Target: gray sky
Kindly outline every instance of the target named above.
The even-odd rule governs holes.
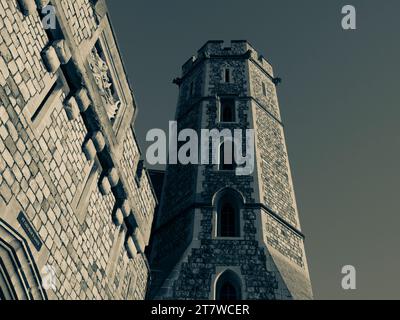
[[[398,124],[400,117],[399,95],[400,55],[400,0],[348,0],[307,0],[207,1],[142,1],[108,0],[112,21],[140,110],[136,125],[137,136],[144,152],[146,131],[153,128],[167,128],[169,119],[173,121],[178,89],[171,82],[174,77],[180,75],[181,65],[208,40],[246,39],[273,64],[276,75],[284,79],[278,90],[303,231],[306,235],[306,248],[315,297],[319,299],[400,299],[400,231],[400,214],[398,206],[400,173],[399,168],[400,160]],[[355,265],[357,272],[357,290],[350,292],[341,290],[341,267],[347,264]],[[357,10],[357,31],[343,31],[341,27],[341,7],[347,4],[353,4]]]

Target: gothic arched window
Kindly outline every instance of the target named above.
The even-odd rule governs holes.
[[[221,198],[220,202],[218,206],[217,217],[218,215],[217,224],[217,237],[240,237],[240,211],[239,206],[235,198],[231,197],[227,194]]]
[[[220,236],[223,237],[235,237],[237,232],[236,231],[236,225],[237,223],[236,218],[236,214],[235,210],[230,203],[223,203],[220,212]]]
[[[47,294],[42,285],[42,280],[33,256],[30,250],[26,239],[13,228],[0,218],[0,300],[42,300],[47,299]]]
[[[220,108],[221,108],[220,113],[221,111],[221,122],[235,122],[235,104],[234,99],[230,99],[222,98]]]
[[[227,270],[219,277],[216,286],[216,300],[227,301],[233,301],[242,299],[241,294],[241,290],[240,279],[232,270]]]
[[[228,301],[234,300],[238,300],[237,297],[237,293],[235,288],[230,282],[226,282],[221,286],[219,294],[219,300]]]
[[[232,141],[228,141],[230,142],[225,142],[220,145],[219,156],[219,158],[220,170],[235,170],[236,166],[234,155],[234,142]]]

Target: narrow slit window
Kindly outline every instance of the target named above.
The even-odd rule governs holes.
[[[190,87],[190,97],[194,96],[194,82],[191,82]]]
[[[266,86],[264,82],[262,84],[262,92],[264,96],[267,96]]]
[[[231,70],[228,68],[227,67],[224,71],[224,79],[226,83],[230,83],[231,81]]]

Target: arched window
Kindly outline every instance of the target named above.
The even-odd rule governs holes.
[[[234,300],[238,300],[237,295],[236,289],[230,282],[226,282],[221,286],[219,294],[219,300],[225,300],[223,301],[230,300],[228,301]]]
[[[45,291],[42,287],[42,280],[34,259],[25,238],[3,220],[0,217],[0,300],[40,300],[47,299],[47,295]]]
[[[222,98],[221,101],[221,122],[234,122],[235,120],[235,109],[234,105],[235,105],[234,99],[230,99]]]
[[[240,205],[236,197],[229,193],[224,194],[218,202],[217,209],[217,237],[240,237]]]
[[[224,105],[222,109],[222,118],[223,122],[233,122],[233,111],[230,105]]]
[[[218,278],[216,286],[216,300],[229,301],[241,300],[242,298],[241,282],[239,277],[231,270],[227,270]]]
[[[220,212],[220,236],[223,237],[235,237],[237,233],[236,228],[236,214],[235,210],[232,206],[231,204],[226,202],[227,203],[223,203]]]
[[[221,170],[235,170],[236,166],[234,155],[234,142],[232,141],[228,141],[230,142],[225,142],[220,145],[219,156],[220,171]]]

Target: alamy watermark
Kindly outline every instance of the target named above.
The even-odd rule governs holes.
[[[347,5],[343,7],[341,13],[345,15],[342,19],[342,22],[341,22],[343,30],[355,30],[357,29],[356,24],[356,9],[354,6],[350,5]]]
[[[356,269],[354,266],[350,265],[345,265],[347,266],[343,266],[342,271],[341,273],[345,276],[342,278],[341,285],[343,290],[356,290]]]
[[[191,164],[214,165],[218,165],[223,169],[228,168],[235,171],[237,176],[249,175],[253,173],[255,160],[254,155],[255,134],[253,129],[233,129],[235,130],[225,129],[221,130],[215,129],[201,129],[199,138],[197,131],[190,129],[184,129],[178,132],[178,125],[176,121],[170,121],[168,135],[161,129],[152,129],[146,134],[146,142],[154,142],[147,148],[146,155],[146,159],[148,163],[152,165],[180,164],[186,165]]]
[[[42,15],[44,15],[42,19],[42,24],[44,29],[49,30],[47,29],[52,29],[52,30],[56,29],[56,9],[55,7],[51,5],[46,5],[48,6],[44,6],[41,10]]]

